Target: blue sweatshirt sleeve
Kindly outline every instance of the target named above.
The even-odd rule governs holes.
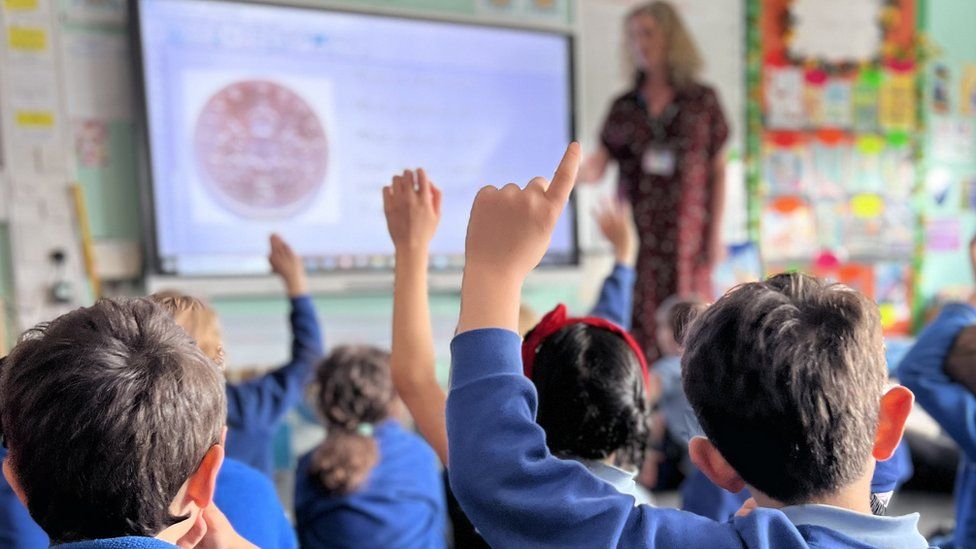
[[[732,523],[720,523],[672,509],[656,509],[646,505],[636,506],[634,497],[617,492],[613,487],[590,474],[580,463],[553,457],[546,448],[544,431],[535,423],[537,396],[533,384],[522,375],[519,335],[506,330],[484,329],[459,334],[452,343],[452,377],[447,409],[447,420],[450,461],[449,476],[451,487],[466,514],[492,547],[592,547],[595,542],[604,547],[677,546],[721,548],[743,546]]]
[[[617,263],[604,281],[598,301],[590,313],[591,316],[603,318],[617,324],[625,330],[630,330],[631,325],[632,301],[635,278],[635,270],[631,267]]]
[[[321,331],[311,296],[303,295],[291,299],[290,323],[293,337],[291,359],[289,363],[267,374],[246,382],[227,386],[228,410],[228,425],[240,428],[268,428],[278,423],[288,411],[302,399],[305,387],[310,378],[316,362],[324,353]]]
[[[957,336],[962,329],[976,323],[976,308],[965,304],[958,303],[946,306],[938,318],[919,335],[915,344],[899,365],[898,372],[900,382],[914,393],[917,401],[941,426],[958,445],[970,460],[976,460],[976,395],[960,384],[954,382],[944,373],[943,364]]]

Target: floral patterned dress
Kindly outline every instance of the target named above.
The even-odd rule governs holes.
[[[729,129],[715,92],[704,85],[695,85],[683,90],[676,90],[672,103],[657,117],[651,116],[639,91],[634,89],[613,102],[601,133],[602,143],[619,166],[619,196],[631,203],[640,241],[633,313],[633,333],[651,361],[659,356],[656,339],[655,313],[659,305],[670,296],[698,294],[706,298],[711,297],[711,273],[708,267],[706,248],[710,225],[710,207],[715,176],[713,165],[728,136]]]

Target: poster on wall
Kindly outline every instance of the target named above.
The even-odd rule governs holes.
[[[915,0],[761,0],[760,74],[762,123],[758,151],[762,161],[760,195],[762,258],[768,262],[794,261],[800,265],[816,265],[816,256],[826,254],[843,259],[856,283],[870,289],[875,286],[875,262],[892,260],[904,265],[914,252],[916,220],[910,202],[915,182],[914,160],[916,119]],[[783,143],[783,134],[791,135],[789,143]]]

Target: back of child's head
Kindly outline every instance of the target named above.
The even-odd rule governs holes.
[[[677,354],[683,348],[688,329],[692,321],[706,308],[707,304],[698,297],[683,297],[675,295],[668,298],[659,306],[655,314],[657,329],[658,346],[668,354]]]
[[[650,405],[647,395],[642,367],[633,347],[619,334],[606,328],[582,323],[571,323],[544,339],[537,349],[532,367],[531,378],[537,389],[539,400],[537,423],[546,431],[546,442],[551,452],[559,457],[595,460],[604,460],[612,456],[617,465],[636,468],[642,462],[649,434]]]
[[[317,404],[327,431],[326,439],[314,452],[310,472],[327,492],[335,494],[348,494],[359,488],[379,459],[378,448],[372,434],[374,425],[390,417],[394,394],[388,353],[377,348],[366,346],[343,346],[337,348],[320,363],[317,372]]]
[[[169,312],[180,326],[192,337],[207,356],[219,363],[223,363],[223,352],[221,331],[217,314],[211,306],[201,299],[173,290],[166,290],[150,295],[149,299],[157,303]]]
[[[146,299],[100,301],[91,307],[78,309],[27,332],[9,355],[0,374],[0,424],[9,448],[8,465],[25,497],[30,514],[55,543],[127,536],[152,536],[187,517],[172,516],[169,507],[209,450],[220,442],[226,411],[222,374],[163,309]]]
[[[970,326],[960,331],[947,356],[944,366],[944,370],[947,376],[954,381],[966,387],[970,391],[976,394],[976,326]]]
[[[870,461],[876,436],[880,404],[887,377],[881,328],[877,307],[861,294],[842,285],[830,285],[803,274],[783,274],[735,288],[701,314],[689,333],[683,358],[683,384],[688,398],[710,442],[751,487],[785,504],[795,504],[834,493],[862,477]]]

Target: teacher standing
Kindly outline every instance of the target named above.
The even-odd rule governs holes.
[[[633,333],[652,360],[658,356],[655,315],[658,306],[671,295],[712,297],[711,274],[722,254],[721,219],[724,203],[724,156],[722,152],[729,128],[714,90],[696,81],[703,62],[677,11],[668,2],[656,1],[637,7],[627,15],[625,26],[628,48],[635,66],[635,88],[613,101],[600,135],[601,147],[585,161],[580,177],[582,181],[599,182],[611,160],[619,163],[619,198],[631,203],[640,241],[633,313]]]

